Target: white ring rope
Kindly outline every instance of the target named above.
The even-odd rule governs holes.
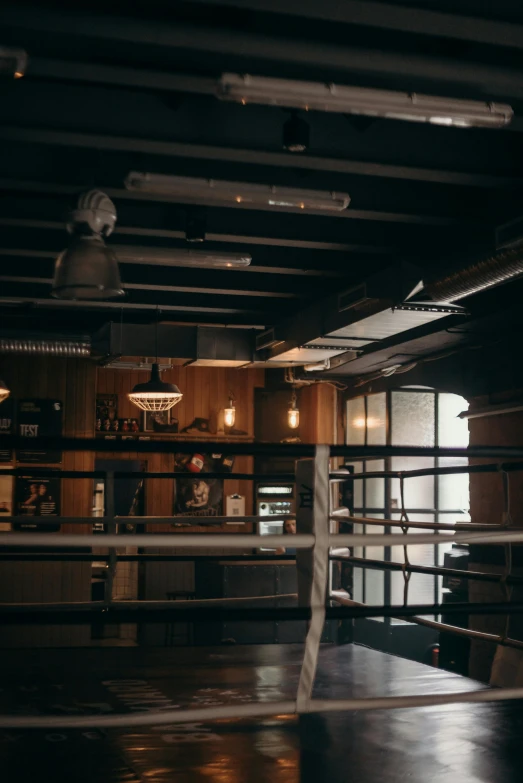
[[[244,705],[229,705],[194,709],[150,712],[145,714],[131,714],[80,716],[0,716],[0,728],[35,729],[64,728],[72,730],[82,728],[112,728],[142,726],[150,726],[211,721],[227,719],[242,719],[295,714],[301,714],[295,700],[277,702],[256,703]],[[408,709],[450,704],[498,702],[510,700],[523,700],[523,688],[487,689],[454,693],[414,696],[384,697],[374,697],[354,699],[334,699],[324,700],[314,699],[307,703],[307,713],[317,713],[341,711],[358,711]]]
[[[329,452],[328,447],[318,445],[316,449],[316,458],[314,464],[314,490],[313,523],[316,538],[313,554],[313,575],[310,600],[311,610],[311,619],[306,641],[297,694],[297,707],[300,712],[308,713],[317,666],[320,644],[325,620],[329,559],[329,484],[328,480]]]
[[[131,546],[167,548],[165,547],[217,548],[252,549],[257,547],[278,548],[282,545],[282,535],[226,534],[206,534],[202,533],[182,534],[138,534],[126,537]],[[49,533],[42,534],[36,533],[23,534],[7,533],[0,533],[0,546],[14,546],[28,548],[32,546],[50,549],[66,547],[123,547],[122,535],[93,535]],[[484,533],[457,533],[453,535],[436,535],[432,533],[409,534],[407,545],[462,543],[480,544],[499,543],[523,543],[523,530],[503,529],[499,531],[488,531]],[[330,534],[329,545],[337,547],[388,546],[404,545],[402,539],[396,534]],[[315,541],[315,536],[311,534],[298,534],[293,537],[292,543],[294,548],[313,548]]]
[[[223,598],[214,598],[173,600],[113,600],[109,602],[102,601],[94,602],[39,603],[14,603],[4,602],[0,603],[0,608],[7,609],[33,611],[41,608],[54,611],[67,610],[89,610],[89,609],[109,606],[113,609],[125,608],[126,610],[141,609],[172,609],[174,605],[177,608],[194,608],[210,606],[215,607],[225,606],[236,603],[265,601],[293,598],[297,598],[297,593],[287,594],[233,597]]]
[[[397,546],[399,536],[391,534],[375,535],[329,534],[329,446],[317,446],[314,479],[314,534],[298,534],[293,537],[293,546],[297,548],[314,548],[311,599],[312,617],[307,637],[296,700],[180,710],[160,711],[137,715],[131,714],[80,716],[16,716],[0,715],[0,728],[35,729],[64,728],[102,728],[165,725],[179,723],[250,718],[317,712],[382,710],[413,708],[462,703],[479,703],[523,699],[523,688],[495,689],[433,695],[321,700],[311,699],[325,614],[329,547]],[[54,548],[95,546],[122,547],[122,536],[117,535],[31,534],[2,533],[0,543],[9,546]],[[523,531],[504,530],[477,534],[465,533],[438,536],[433,533],[404,535],[402,544],[409,545],[449,543],[523,543]],[[224,548],[223,534],[174,534],[133,535],[132,544],[137,547],[159,547]],[[273,549],[281,546],[281,536],[265,536],[245,534],[232,534],[227,536],[226,548],[249,549],[262,545]],[[194,607],[196,603],[211,603],[206,599],[202,601],[158,602],[171,608],[176,603]],[[332,597],[340,603],[345,603],[333,594]],[[262,596],[265,601],[272,596]]]
[[[523,641],[516,640],[499,635],[482,632],[438,622],[417,616],[401,616],[401,609],[399,609],[396,619],[430,628],[443,633],[448,633],[471,639],[477,639],[494,643],[504,646],[511,647],[518,649],[523,649]],[[368,605],[361,602],[350,599],[348,595],[345,591],[335,590],[330,593],[330,599],[338,603],[343,606],[354,607],[365,607]]]

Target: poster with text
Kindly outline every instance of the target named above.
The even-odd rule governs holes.
[[[5,518],[12,515],[13,511],[13,495],[14,477],[4,473],[0,467],[0,532],[9,532],[11,529],[11,524],[8,522],[3,522]],[[5,466],[6,468],[12,466]]]
[[[51,464],[62,462],[62,453],[58,451],[52,451],[37,449],[31,449],[29,441],[33,438],[48,437],[61,437],[62,431],[63,405],[61,401],[53,399],[23,399],[18,402],[17,423],[17,434],[28,441],[28,445],[25,449],[18,451],[17,457],[20,462],[25,462]]]
[[[12,397],[8,397],[0,406],[0,463],[12,461],[12,450],[2,448],[2,437],[14,434],[14,401]]]
[[[30,475],[18,477],[16,481],[16,516],[27,518],[13,524],[16,530],[37,530],[43,532],[55,532],[60,530],[60,524],[46,521],[50,518],[60,516],[60,499],[61,483],[59,475]]]

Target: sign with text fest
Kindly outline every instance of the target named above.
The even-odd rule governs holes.
[[[61,401],[52,399],[23,399],[18,402],[17,429],[18,435],[27,439],[43,437],[60,437],[62,433],[62,423],[63,405]],[[33,449],[28,444],[27,448],[18,452],[17,457],[18,461],[45,464],[52,464],[61,463],[63,454],[59,451],[48,451]]]

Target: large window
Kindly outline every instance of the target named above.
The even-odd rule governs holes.
[[[375,445],[463,447],[468,446],[468,422],[456,416],[468,407],[467,401],[460,396],[421,388],[404,388],[347,401],[346,438],[347,445]],[[426,476],[404,479],[404,507],[410,522],[425,521],[451,524],[469,520],[469,474],[454,474],[443,476]],[[402,508],[400,478],[355,480],[354,485],[354,516],[400,520]],[[371,604],[402,604],[404,596],[403,573],[396,571],[383,571],[355,568],[353,578],[354,599]],[[354,472],[399,471],[447,465],[463,464],[463,458],[395,457],[391,459],[361,460],[351,462]],[[408,593],[408,604],[441,602],[441,577],[412,573]],[[443,564],[444,553],[451,547],[447,546],[409,546],[409,557],[412,564],[433,566]],[[403,549],[400,543],[397,547],[369,547],[356,549],[353,555],[364,558],[403,562]],[[354,532],[373,534],[388,532],[397,533],[399,538],[403,535],[401,529],[361,524],[354,525]],[[411,526],[409,533],[423,532]]]

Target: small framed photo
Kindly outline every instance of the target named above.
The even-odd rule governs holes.
[[[171,423],[171,409],[163,411],[144,411],[142,417],[142,431],[145,432],[159,431]]]

